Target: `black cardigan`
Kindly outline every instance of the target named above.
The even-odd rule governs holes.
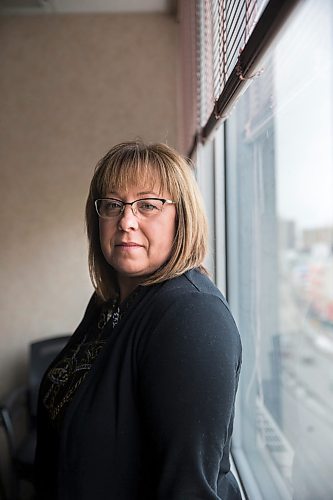
[[[56,432],[50,423],[40,398],[38,421],[38,435],[36,459],[36,482],[39,499],[46,500],[236,500],[241,499],[237,483],[229,469],[230,442],[233,424],[234,404],[241,362],[241,345],[237,328],[224,298],[208,278],[195,270],[158,285],[141,288],[123,319],[110,335],[106,344],[67,409],[60,429]],[[94,295],[82,321],[71,339],[72,343],[97,319],[100,309]]]

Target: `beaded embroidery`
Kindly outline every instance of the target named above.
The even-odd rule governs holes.
[[[57,421],[62,414],[68,402],[70,402],[77,389],[85,379],[98,355],[106,344],[106,337],[104,328],[112,319],[112,329],[117,326],[121,318],[120,309],[118,304],[118,300],[114,300],[111,305],[109,304],[104,307],[99,317],[97,325],[98,331],[94,330],[91,335],[85,334],[80,343],[65,351],[64,356],[47,374],[48,387],[43,398],[44,405],[47,410],[52,421]]]
[[[60,422],[66,407],[72,399],[75,393],[88,374],[98,355],[106,344],[109,330],[104,327],[112,320],[112,330],[118,325],[138,294],[141,287],[138,287],[127,299],[121,308],[117,297],[111,304],[107,303],[100,313],[97,323],[97,326],[83,336],[81,341],[64,351],[64,355],[48,372],[43,387],[44,393],[43,402],[52,422],[57,426]]]

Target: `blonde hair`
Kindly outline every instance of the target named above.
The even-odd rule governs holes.
[[[106,261],[102,252],[99,237],[99,223],[94,204],[95,199],[106,197],[109,191],[124,190],[138,184],[148,187],[155,185],[154,180],[159,184],[160,193],[167,193],[175,203],[177,215],[176,228],[176,233],[171,255],[167,262],[152,274],[142,279],[140,285],[150,285],[174,278],[195,267],[206,273],[203,263],[207,249],[207,222],[202,200],[191,166],[182,156],[173,149],[163,143],[148,144],[138,141],[120,143],[111,148],[97,164],[91,183],[86,205],[86,225],[89,244],[89,271],[94,288],[101,299],[106,301],[114,297],[117,292],[117,280],[115,271]]]

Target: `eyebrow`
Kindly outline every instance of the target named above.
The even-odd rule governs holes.
[[[146,195],[153,195],[151,196],[156,197],[160,195],[151,191],[141,191],[137,193],[137,196]],[[109,194],[110,195],[120,196],[118,192],[112,191],[110,191]]]
[[[139,192],[136,194],[140,195],[144,195],[151,194],[155,196],[159,195],[158,194],[154,192],[150,191],[142,191],[144,192]]]

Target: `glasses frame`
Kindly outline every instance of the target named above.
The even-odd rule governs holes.
[[[161,212],[165,204],[173,204],[177,203],[168,199],[154,197],[142,198],[135,200],[131,202],[125,202],[121,200],[114,198],[110,198],[106,197],[104,198],[99,198],[94,201],[95,208],[98,216],[104,219],[115,219],[122,216],[125,210],[126,205],[130,206],[134,216],[140,219],[137,215],[137,210],[134,205],[138,202],[148,200],[162,201],[162,207]],[[98,202],[102,201],[107,200],[115,201],[122,204],[121,210],[118,215],[110,216],[104,216],[99,213],[98,208]]]

